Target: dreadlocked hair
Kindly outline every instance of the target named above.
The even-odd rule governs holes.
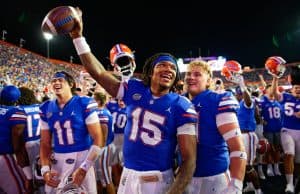
[[[147,59],[143,67],[143,70],[141,78],[143,82],[146,86],[150,86],[151,82],[151,76],[153,73],[154,65],[156,64],[153,64],[157,58],[158,58],[161,56],[168,56],[173,58],[175,62],[177,60],[174,56],[169,53],[160,52],[153,55]],[[181,79],[180,76],[179,67],[178,69],[178,65],[176,62],[176,75],[175,80],[171,88],[171,91],[174,91],[176,83]]]
[[[18,105],[29,105],[41,103],[36,99],[36,96],[34,95],[34,91],[26,87],[20,87],[19,89],[21,93],[21,95],[19,99],[18,100]]]

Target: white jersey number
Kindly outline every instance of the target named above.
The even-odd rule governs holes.
[[[113,118],[113,123],[119,128],[124,128],[126,124],[127,119],[127,115],[125,114],[121,114],[117,112],[115,112],[112,114]]]
[[[275,118],[276,119],[280,118],[281,114],[280,113],[280,108],[278,107],[269,107],[268,110],[269,114],[269,118],[271,119]]]
[[[291,116],[294,115],[295,109],[294,111],[294,107],[296,107],[296,109],[300,109],[300,105],[299,104],[297,105],[294,103],[290,102],[286,102],[284,105],[284,109],[285,113],[287,116]]]
[[[59,121],[56,121],[54,125],[55,130],[56,129],[58,141],[60,145],[73,144],[74,144],[74,139],[71,126],[71,121],[67,120],[63,125],[64,131],[62,128]],[[64,142],[63,135],[64,132],[66,137],[67,142]]]
[[[40,121],[39,123],[40,115],[38,114],[34,114],[32,115],[28,115],[27,118],[27,129],[28,137],[30,138],[34,136],[39,136],[40,134]],[[34,132],[33,126],[33,122],[35,119],[38,123],[38,125],[36,129],[35,134],[33,134]]]
[[[139,135],[144,144],[150,145],[152,146],[156,145],[160,143],[162,139],[162,135],[161,130],[156,126],[159,125],[163,125],[165,121],[165,118],[161,116],[148,111],[142,111],[144,110],[140,108],[136,108],[132,113],[132,119],[133,117],[131,133],[129,139],[135,141],[138,136]],[[139,123],[140,119],[142,123]],[[140,133],[139,131],[140,128]]]

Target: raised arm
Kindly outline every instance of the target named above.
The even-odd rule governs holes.
[[[88,44],[83,36],[83,29],[82,12],[78,7],[77,10],[80,16],[79,20],[76,19],[76,23],[75,27],[70,33],[70,35],[73,40],[74,45],[82,63],[90,75],[108,92],[111,96],[116,97],[121,83],[118,79],[113,76],[110,72],[106,71],[106,70],[99,60],[95,57],[90,48]]]

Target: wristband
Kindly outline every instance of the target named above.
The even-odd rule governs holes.
[[[22,168],[24,174],[27,180],[29,180],[33,179],[32,172],[32,170],[30,166],[26,166]]]
[[[243,187],[243,182],[241,180],[234,178],[232,178],[230,182],[230,184],[237,188],[241,191],[242,191]]]
[[[78,37],[80,38],[73,39],[73,43],[77,52],[78,55],[81,55],[82,54],[91,52],[91,50],[84,37]]]
[[[84,169],[86,171],[90,170],[89,169],[94,163],[101,154],[103,151],[104,150],[99,147],[95,145],[92,145],[90,148],[88,153],[87,154],[86,158],[82,163],[80,166],[80,168]]]
[[[80,169],[81,168],[87,172],[94,163],[94,162],[87,160],[86,160],[80,165]]]
[[[43,178],[44,174],[50,171],[50,168],[47,164],[46,166],[42,166],[41,170],[41,174]]]

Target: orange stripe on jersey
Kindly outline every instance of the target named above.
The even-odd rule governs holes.
[[[184,114],[181,116],[185,117],[194,118],[198,118],[198,116],[193,114]]]

